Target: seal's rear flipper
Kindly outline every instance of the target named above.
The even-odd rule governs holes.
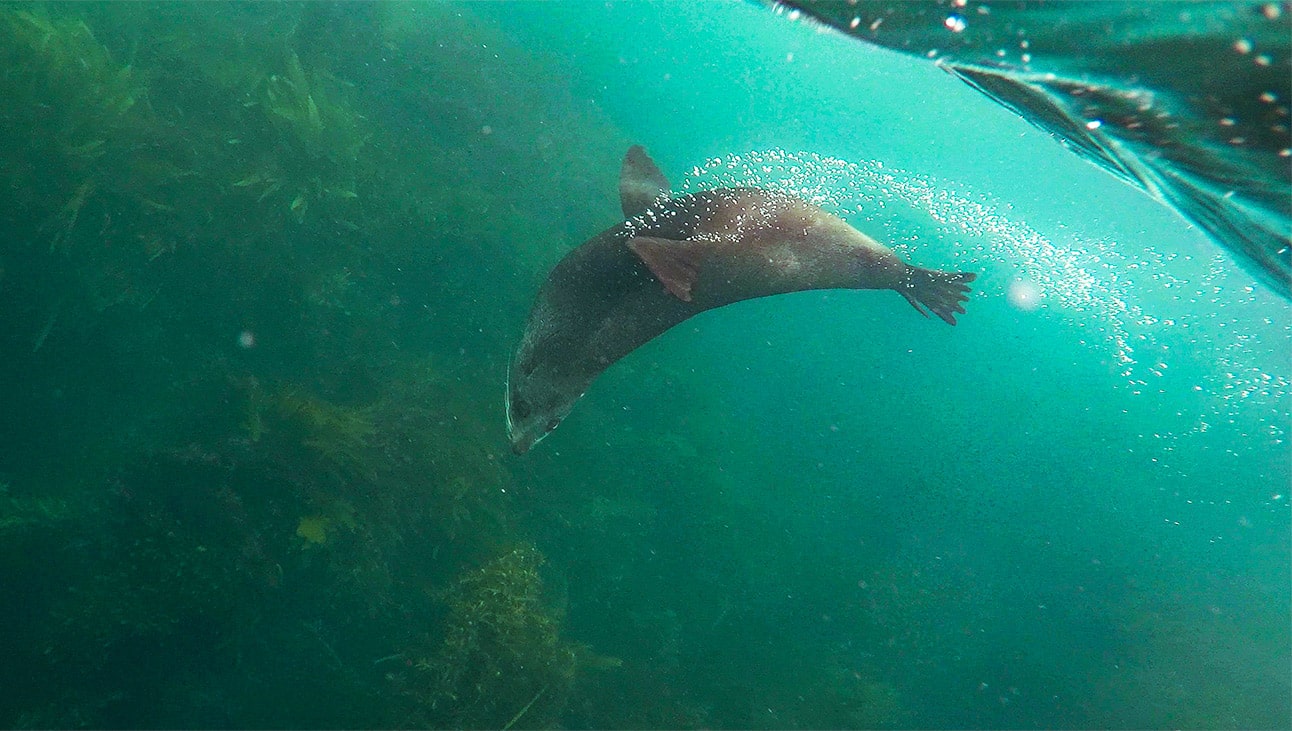
[[[894,288],[918,311],[927,317],[926,308],[941,319],[951,325],[956,325],[955,314],[966,312],[960,303],[967,301],[970,288],[967,284],[976,278],[976,274],[969,272],[944,272],[909,266],[906,281]]]
[[[633,145],[627,152],[622,163],[619,184],[622,211],[625,218],[632,218],[641,214],[661,197],[667,197],[670,187],[669,183],[654,162],[640,145]]]
[[[674,240],[652,237],[634,237],[628,241],[628,247],[636,254],[668,291],[681,300],[687,302],[692,302],[692,291],[704,253],[704,244],[699,242]]]

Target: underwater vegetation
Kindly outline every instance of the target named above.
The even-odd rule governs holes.
[[[249,99],[244,106],[261,109],[277,133],[277,145],[272,149],[261,151],[258,156],[259,166],[245,177],[231,183],[234,188],[246,189],[260,202],[273,198],[286,202],[287,211],[300,223],[308,213],[311,200],[318,201],[326,197],[345,200],[358,198],[354,189],[354,172],[360,151],[365,141],[358,116],[344,100],[339,82],[322,72],[307,75],[296,53],[288,50],[282,72],[269,75],[263,81],[259,99]]]
[[[442,677],[503,687],[488,674],[499,668],[544,692],[528,712],[548,724],[558,717],[574,680],[573,645],[557,639],[554,622],[537,603],[537,550],[488,559],[524,536],[510,501],[515,482],[488,448],[490,414],[456,374],[429,366],[422,346],[403,353],[399,340],[426,327],[401,301],[399,267],[423,271],[452,250],[405,244],[410,210],[436,200],[439,211],[411,215],[454,220],[457,235],[475,240],[468,215],[426,167],[393,164],[402,132],[376,127],[360,111],[366,101],[354,82],[332,73],[319,38],[346,44],[329,25],[350,17],[320,5],[195,8],[10,4],[0,7],[0,133],[16,143],[0,147],[0,288],[7,358],[0,431],[8,443],[0,502],[0,545],[5,585],[27,587],[22,602],[6,602],[9,657],[0,720],[21,726],[390,725],[401,722],[404,698],[377,661],[446,616],[459,644],[431,657]],[[493,722],[466,685],[452,687],[436,684],[436,717]],[[482,596],[506,628],[477,642],[462,636]],[[273,693],[323,688],[311,711],[281,707]],[[392,57],[416,58],[385,37],[372,41]],[[239,12],[259,31],[227,33]],[[455,181],[478,204],[489,196],[468,181]],[[479,561],[487,567],[478,578],[457,578]],[[19,461],[24,446],[49,459]],[[429,145],[423,160],[435,169],[436,147]],[[398,241],[377,255],[372,241]],[[204,664],[209,681],[187,671]]]
[[[415,658],[413,666],[418,673],[412,687],[422,686],[424,710],[432,727],[510,728],[523,720],[521,727],[546,727],[555,723],[573,684],[580,648],[562,639],[558,619],[546,604],[538,571],[544,559],[533,546],[519,546],[464,574],[450,591],[442,641],[430,655]]]
[[[6,294],[21,290],[25,282],[35,284],[13,300],[13,312],[26,314],[27,352],[39,351],[59,319],[73,319],[67,311],[79,306],[101,309],[117,302],[139,301],[146,295],[121,282],[128,261],[114,256],[89,268],[74,258],[85,230],[104,228],[108,207],[133,193],[142,206],[145,200],[164,208],[149,197],[157,178],[132,175],[118,181],[115,175],[123,164],[156,169],[165,161],[148,152],[134,154],[145,143],[146,105],[139,104],[146,89],[136,70],[115,61],[83,20],[9,6],[0,9],[0,94],[6,100],[0,130],[8,140],[23,142],[4,146],[1,182],[12,202],[5,220],[13,234],[4,254]],[[78,280],[77,303],[59,295],[61,283]]]

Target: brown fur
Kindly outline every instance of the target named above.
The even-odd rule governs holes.
[[[963,272],[940,272],[907,265],[890,250],[832,214],[788,194],[753,188],[720,189],[673,198],[651,195],[664,180],[642,149],[633,147],[625,161],[622,188],[624,213],[640,212],[584,243],[559,262],[540,289],[509,373],[508,424],[514,451],[521,454],[557,425],[598,374],[636,348],[697,313],[743,300],[811,289],[894,289],[926,317],[929,311],[953,326],[975,274]],[[626,179],[644,170],[646,177]]]

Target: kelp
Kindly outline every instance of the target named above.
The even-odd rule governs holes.
[[[0,175],[16,234],[1,249],[7,268],[41,273],[22,293],[29,304],[53,288],[71,291],[61,325],[81,327],[96,314],[124,305],[139,311],[156,302],[173,319],[193,294],[176,288],[175,282],[203,278],[192,268],[196,252],[206,266],[224,259],[223,267],[245,266],[250,255],[262,269],[278,267],[286,251],[264,244],[282,239],[282,228],[316,220],[329,223],[329,233],[317,236],[320,246],[358,229],[347,208],[359,197],[358,155],[369,136],[342,83],[322,68],[306,68],[289,46],[261,56],[224,55],[222,61],[182,55],[183,41],[151,38],[145,50],[129,52],[161,65],[136,66],[100,40],[74,6],[0,6],[0,135],[23,143],[0,147]],[[39,306],[28,316],[34,333],[42,323]],[[307,269],[298,281],[302,289],[315,279]],[[231,280],[234,288],[259,283]]]
[[[257,167],[229,184],[255,196],[258,203],[272,201],[285,206],[288,213],[298,222],[303,222],[313,203],[315,210],[328,210],[319,203],[326,201],[345,201],[358,198],[355,188],[355,170],[360,150],[366,142],[359,116],[345,100],[343,84],[324,71],[306,72],[294,50],[288,49],[281,72],[266,75],[257,90],[243,105],[249,108],[259,109],[276,133],[276,144],[252,157]]]

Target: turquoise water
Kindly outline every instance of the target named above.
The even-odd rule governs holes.
[[[0,378],[0,523],[10,668],[0,673],[0,724],[27,727],[1103,728],[1118,727],[1278,728],[1292,723],[1290,310],[1186,223],[929,64],[864,46],[749,3],[508,3],[459,5],[31,6],[8,7],[2,128],[31,145],[4,150],[0,339],[10,354]],[[821,203],[919,265],[980,273],[957,327],[921,317],[893,292],[809,292],[746,302],[689,319],[603,373],[554,434],[522,458],[509,453],[503,421],[503,376],[537,286],[566,251],[618,220],[617,166],[630,143],[646,146],[678,193],[737,183],[791,190]]]

